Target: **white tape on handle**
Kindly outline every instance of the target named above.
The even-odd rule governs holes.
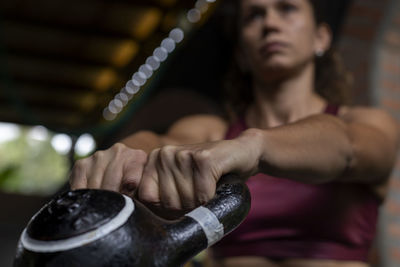
[[[186,216],[190,217],[197,221],[203,230],[207,238],[208,243],[208,247],[212,246],[214,244],[222,238],[224,234],[224,227],[220,222],[213,212],[209,210],[209,209],[202,206],[199,207],[190,212],[185,215]]]
[[[72,249],[83,246],[90,243],[95,241],[107,235],[121,226],[124,225],[134,210],[134,204],[131,198],[123,195],[125,200],[125,205],[117,215],[107,223],[92,231],[73,237],[60,240],[50,241],[44,241],[31,238],[26,231],[26,227],[24,230],[21,237],[21,243],[24,248],[31,251],[35,252],[46,253],[63,251]]]

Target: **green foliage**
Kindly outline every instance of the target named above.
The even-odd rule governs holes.
[[[0,143],[0,189],[4,191],[18,193],[47,195],[52,194],[66,182],[69,165],[67,157],[59,154],[51,147],[50,139],[45,141],[41,141],[29,139],[25,131],[18,138],[8,142]]]

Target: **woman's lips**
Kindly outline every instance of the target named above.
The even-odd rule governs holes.
[[[282,52],[287,46],[287,44],[283,42],[275,41],[277,42],[269,42],[263,45],[259,50],[261,55],[268,55],[274,53]]]

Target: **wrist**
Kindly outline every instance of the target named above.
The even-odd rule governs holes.
[[[256,173],[260,172],[260,163],[263,156],[263,151],[265,140],[265,131],[260,129],[251,128],[242,132],[236,139],[241,143],[243,148],[248,152],[249,158],[253,163],[252,165],[251,175],[255,175]]]

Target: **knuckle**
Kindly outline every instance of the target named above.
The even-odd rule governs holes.
[[[189,159],[190,161],[190,152],[186,150],[180,150],[182,151],[178,151],[175,156],[178,163],[182,164],[188,161]]]
[[[211,156],[211,152],[208,150],[197,150],[193,155],[194,160],[197,162],[201,163],[205,163],[210,160]]]
[[[126,146],[123,144],[121,143],[117,143],[113,145],[111,149],[114,152],[116,157],[121,155],[126,149]]]
[[[174,146],[169,145],[162,147],[160,150],[160,156],[163,158],[167,158],[171,156],[172,153],[173,155],[174,150]]]
[[[161,164],[161,165],[165,167],[165,166],[170,165],[171,162],[173,162],[174,156],[174,148],[171,146],[167,146],[162,148],[161,148],[158,159]]]
[[[122,143],[115,143],[112,147],[113,149],[117,151],[124,150],[126,147],[127,146]]]
[[[95,161],[102,160],[100,159],[104,158],[104,156],[105,152],[103,151],[98,151],[93,154],[93,158]]]

